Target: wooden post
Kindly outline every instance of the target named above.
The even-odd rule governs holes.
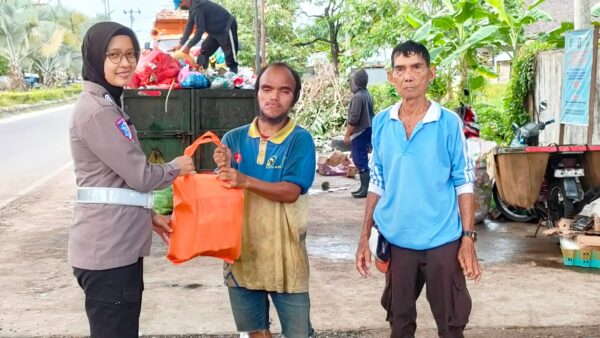
[[[260,54],[260,38],[259,23],[259,19],[258,0],[254,0],[254,21],[255,41],[255,45],[256,49],[255,54],[255,74],[256,72],[257,74],[260,69],[261,65]]]
[[[587,133],[587,145],[592,145],[593,134],[594,130],[595,116],[595,106],[597,76],[598,56],[598,50],[599,28],[598,26],[594,26],[593,41],[592,45],[593,47],[593,56],[591,77],[590,88],[589,111],[589,117]]]
[[[260,43],[261,61],[261,65],[262,67],[266,66],[266,28],[265,9],[266,3],[265,5],[265,0],[260,0]]]

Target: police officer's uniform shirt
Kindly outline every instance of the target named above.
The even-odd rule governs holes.
[[[288,182],[298,185],[301,189],[301,195],[295,203],[283,203],[270,200],[246,189],[241,257],[232,265],[226,265],[224,271],[226,285],[257,290],[296,293],[308,291],[309,266],[305,243],[306,227],[308,216],[308,198],[306,194],[314,179],[316,162],[314,142],[310,134],[291,120],[276,134],[267,139],[262,138],[257,127],[257,119],[253,123],[231,131],[224,136],[223,141],[232,151],[232,166],[244,174],[269,182]]]
[[[140,146],[134,126],[130,124],[128,117],[115,103],[104,87],[85,80],[82,93],[75,104],[70,125],[70,144],[74,164],[77,187],[104,187],[132,189],[141,192],[147,192],[167,187],[178,175],[180,170],[174,162],[160,165],[149,164]],[[142,207],[99,204],[75,204],[73,224],[70,231],[68,255],[69,263],[75,267],[91,270],[101,270],[123,266],[135,263],[139,257],[149,255],[152,232],[151,211]]]

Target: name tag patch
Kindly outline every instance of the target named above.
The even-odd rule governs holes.
[[[134,140],[133,139],[133,136],[131,130],[128,125],[126,120],[123,118],[119,118],[115,123],[118,129],[122,135],[130,141]]]

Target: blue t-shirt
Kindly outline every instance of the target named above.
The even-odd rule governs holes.
[[[374,220],[383,236],[391,243],[399,247],[416,250],[425,250],[441,246],[461,237],[462,227],[458,207],[458,195],[465,193],[472,193],[474,178],[473,163],[467,155],[466,141],[462,129],[462,121],[458,115],[442,107],[437,102],[431,102],[431,106],[423,118],[415,127],[410,137],[406,137],[404,126],[398,116],[400,103],[381,112],[373,120],[372,140],[373,152],[370,164],[370,180],[369,191],[379,194],[380,198],[374,212]]]
[[[256,118],[253,123],[234,129],[224,135],[222,142],[230,148],[232,153],[232,166],[244,174],[265,181],[274,183],[284,181],[296,184],[301,188],[302,194],[306,193],[312,184],[315,176],[316,160],[316,155],[314,142],[310,133],[290,119],[283,129],[268,139],[263,139],[260,134],[256,125]]]

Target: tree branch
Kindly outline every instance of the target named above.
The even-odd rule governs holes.
[[[320,41],[323,42],[330,44],[331,44],[331,41],[323,38],[315,38],[315,39],[311,41],[298,43],[294,44],[295,47],[301,47],[310,45],[315,44],[315,43]]]

